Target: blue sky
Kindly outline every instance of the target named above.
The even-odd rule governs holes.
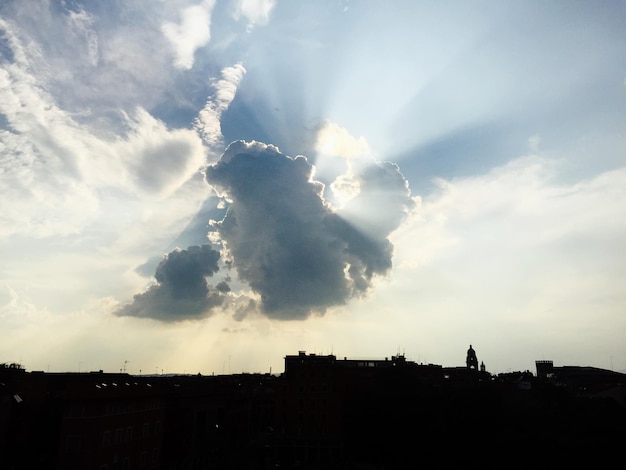
[[[626,370],[626,70],[626,2],[498,2],[213,0],[37,1],[8,0],[0,5],[0,312],[0,362],[21,362],[29,370],[119,370],[128,361],[128,372],[259,372],[283,370],[283,357],[299,350],[350,357],[383,357],[402,352],[411,360],[461,366],[470,342],[490,372],[533,369],[535,359],[551,359],[562,365],[583,365]]]

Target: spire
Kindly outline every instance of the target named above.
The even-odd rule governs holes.
[[[470,369],[478,371],[478,362],[475,351],[472,347],[471,343],[467,352],[466,363],[467,368]]]

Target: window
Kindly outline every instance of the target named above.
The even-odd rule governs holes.
[[[65,410],[65,416],[70,418],[81,417],[84,415],[84,405],[80,404],[70,404]]]
[[[77,434],[70,434],[66,435],[65,442],[65,449],[67,453],[75,453],[80,451],[81,445],[81,436]]]
[[[102,438],[102,447],[109,447],[111,444],[111,432],[107,430],[108,431],[104,431]]]

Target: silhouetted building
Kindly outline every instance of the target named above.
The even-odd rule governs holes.
[[[471,347],[473,346],[471,344],[467,352],[466,361],[466,365],[468,369],[474,370],[478,371],[478,362],[475,350]]]
[[[115,470],[145,469],[174,470],[203,469],[347,469],[368,468],[387,469],[420,467],[455,468],[489,464],[511,468],[562,467],[580,464],[583,457],[592,455],[596,469],[612,463],[623,443],[626,420],[625,375],[588,367],[554,367],[538,378],[529,371],[490,375],[482,362],[479,368],[416,364],[400,355],[379,359],[350,359],[302,352],[285,356],[285,370],[281,375],[245,374],[214,376],[132,376],[127,374],[26,372],[22,367],[0,367],[0,468],[10,470],[37,468]],[[551,450],[538,461],[522,454],[539,442]],[[488,445],[489,453],[475,452]]]
[[[569,388],[573,392],[585,394],[594,394],[602,392],[610,388],[626,386],[626,374],[621,373],[610,370],[586,366],[554,366],[552,361],[546,360],[536,361],[537,374],[537,378],[547,380],[556,385]]]
[[[552,374],[554,368],[553,361],[549,360],[535,360],[537,377],[540,378],[544,378],[548,377],[548,375]]]

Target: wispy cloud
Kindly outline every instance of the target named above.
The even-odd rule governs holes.
[[[237,89],[245,73],[245,69],[241,63],[222,69],[221,74],[221,78],[213,81],[212,86],[216,93],[208,99],[204,107],[199,111],[197,119],[195,121],[195,127],[208,145],[213,151],[222,150],[224,145],[220,121],[221,115],[229,106],[235,97]]]
[[[87,63],[93,66],[97,66],[99,61],[99,56],[98,37],[92,26],[94,21],[93,16],[81,8],[77,11],[69,11],[68,18],[68,25],[71,32],[74,36],[77,42],[86,44],[87,59]]]

